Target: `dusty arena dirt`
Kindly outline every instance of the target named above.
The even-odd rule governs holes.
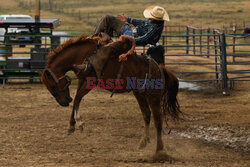
[[[144,123],[136,100],[131,93],[119,94],[115,94],[112,99],[109,92],[102,90],[94,90],[89,93],[81,104],[80,110],[84,120],[85,128],[82,134],[78,129],[73,135],[67,136],[68,123],[72,106],[66,108],[59,106],[43,85],[39,84],[29,85],[31,84],[10,84],[0,89],[0,166],[230,166],[250,166],[250,87],[249,82],[236,83],[234,90],[230,91],[230,96],[222,96],[221,93],[213,89],[193,91],[187,90],[181,90],[178,96],[185,120],[178,124],[169,123],[172,130],[171,133],[163,136],[166,153],[171,157],[170,161],[152,163],[151,158],[155,151],[155,129],[152,121],[150,130],[151,142],[143,151],[138,149],[139,142],[144,132]],[[75,84],[71,88],[71,95],[74,95],[76,88]]]

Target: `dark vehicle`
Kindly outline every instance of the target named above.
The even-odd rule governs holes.
[[[23,36],[23,34],[28,34],[32,31],[31,30],[24,28],[12,27],[10,27],[6,29],[2,28],[0,28],[0,32],[1,38],[0,36],[0,41],[5,41],[6,39],[2,36],[10,33],[14,33],[18,35],[9,37],[9,41],[16,43],[21,43],[25,42],[28,43],[33,41],[33,39],[32,38],[27,36]],[[26,20],[28,21],[32,20],[32,17],[28,15],[0,15],[0,21],[2,25],[5,22],[9,22],[18,20],[22,20],[22,21]]]

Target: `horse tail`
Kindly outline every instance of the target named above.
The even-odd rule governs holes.
[[[165,82],[165,86],[161,101],[162,103],[162,110],[167,124],[167,115],[168,115],[175,121],[181,120],[180,119],[180,114],[182,113],[177,99],[178,90],[179,86],[179,82],[176,76],[170,71],[163,66],[160,66],[164,74]]]

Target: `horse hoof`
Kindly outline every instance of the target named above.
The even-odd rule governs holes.
[[[140,142],[139,147],[139,149],[143,149],[148,145],[146,144],[150,143],[150,139],[146,137],[143,137]]]
[[[82,134],[84,131],[84,125],[82,123],[80,126],[79,124],[79,129]]]
[[[168,132],[167,129],[164,129],[162,133],[164,134],[162,135],[167,135],[171,133],[171,129],[170,128]]]
[[[73,129],[69,129],[67,133],[67,135],[69,135],[73,134],[75,130]]]
[[[157,151],[153,157],[153,161],[156,162],[164,162],[169,161],[167,162],[172,162],[174,159],[165,153],[165,151],[161,150],[163,151]]]

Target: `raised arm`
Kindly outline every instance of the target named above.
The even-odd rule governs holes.
[[[127,18],[127,22],[135,26],[137,26],[145,23],[146,21],[147,20],[142,20],[131,18]]]
[[[124,14],[121,14],[117,15],[117,17],[118,18],[123,21],[126,22],[127,22],[135,26],[142,24],[146,23],[145,22],[145,20],[141,20],[130,18],[129,18]]]

